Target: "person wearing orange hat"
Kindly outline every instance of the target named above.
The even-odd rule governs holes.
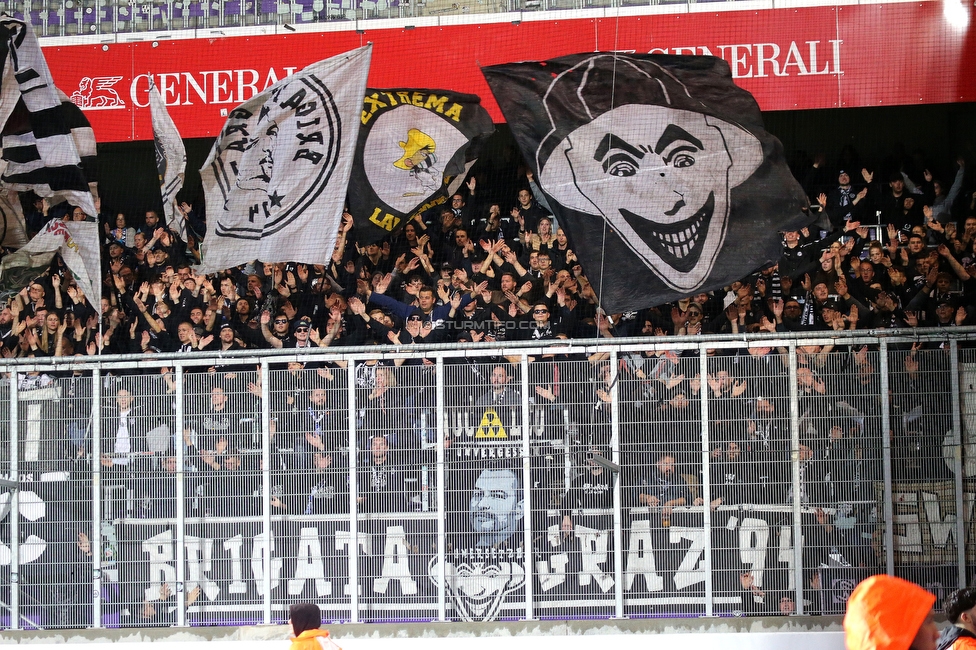
[[[944,610],[947,618],[952,625],[943,630],[937,644],[938,650],[976,650],[976,588],[963,588],[955,591],[948,596],[944,603]]]
[[[321,612],[317,604],[292,604],[289,610],[289,619],[294,635],[290,650],[342,650],[331,638],[329,631],[319,629],[321,625]]]
[[[915,584],[894,576],[876,575],[861,582],[850,595],[844,620],[846,650],[936,650],[939,631],[932,617],[932,607],[936,599],[934,595]]]

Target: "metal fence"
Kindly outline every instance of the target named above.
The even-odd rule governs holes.
[[[852,586],[872,572],[902,575],[942,595],[967,583],[976,462],[976,333],[959,331],[818,337],[703,337],[577,342],[542,347],[358,349],[336,354],[289,354],[82,359],[45,366],[43,360],[5,361],[0,382],[0,466],[7,479],[0,495],[0,626],[16,629],[285,622],[290,603],[316,601],[327,620],[353,622],[711,616],[841,613]]]

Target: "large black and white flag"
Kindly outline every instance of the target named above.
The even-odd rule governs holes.
[[[331,259],[343,208],[356,144],[363,96],[371,55],[371,44],[308,66],[297,74],[287,77],[232,111],[201,172],[206,197],[208,232],[203,245],[201,271],[212,272],[257,259],[267,262],[291,261],[326,265]]]
[[[0,16],[0,63],[5,67],[0,77],[0,118],[4,118],[2,128],[2,158],[4,169],[0,178],[8,187],[20,191],[31,190],[54,201],[67,200],[91,216],[97,215],[85,170],[95,158],[95,139],[89,123],[80,110],[57,89],[30,24],[5,16]]]
[[[780,142],[765,131],[759,108],[752,95],[734,85],[727,62],[715,57],[592,53],[567,56],[548,61],[506,64],[481,69],[522,151],[606,309],[611,313],[643,308],[730,284],[780,257],[781,231],[795,229],[813,220],[801,210],[807,205],[803,190],[787,168]]]
[[[150,74],[150,109],[154,138],[156,163],[160,185],[161,195],[167,226],[185,240],[185,221],[176,208],[175,202],[177,193],[183,188],[186,163],[186,150],[179,133]]]
[[[0,295],[10,295],[20,290],[49,267],[55,255],[60,255],[90,304],[97,309],[100,295],[98,285],[100,274],[99,241],[98,224],[86,221],[63,221],[53,218],[33,239],[17,251],[5,256],[0,263]]]
[[[451,180],[461,180],[477,157],[481,142],[495,130],[490,116],[481,105],[479,97],[442,90],[412,89],[368,90],[365,95],[355,162],[349,188],[349,207],[356,229],[356,240],[361,244],[378,240],[405,226],[411,216],[444,202],[453,187]]]

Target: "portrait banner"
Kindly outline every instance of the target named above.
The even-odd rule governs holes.
[[[522,152],[606,310],[615,313],[644,308],[724,286],[780,259],[781,231],[796,229],[810,222],[804,192],[787,167],[781,143],[764,129],[759,107],[752,95],[734,85],[728,63],[716,57],[592,53],[567,56],[547,61],[497,65],[481,68]]]
[[[201,171],[207,206],[207,236],[203,244],[200,272],[213,272],[258,259],[264,262],[296,262],[326,265],[331,259],[341,217],[359,126],[360,99],[365,88],[372,48],[368,45],[308,66],[232,110]]]
[[[479,97],[445,90],[413,89],[367,89],[364,99],[359,137],[349,189],[349,209],[354,218],[356,240],[362,244],[376,241],[401,229],[412,216],[444,203],[452,180],[466,173],[478,155],[481,144],[494,130],[490,115],[481,105]]]

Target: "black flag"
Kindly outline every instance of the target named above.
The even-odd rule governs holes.
[[[758,106],[751,94],[733,85],[728,63],[715,57],[590,53],[563,57],[549,61],[496,65],[482,70],[523,153],[547,197],[560,225],[565,228],[605,310],[612,313],[644,308],[726,285],[781,257],[781,232],[810,223],[804,192],[785,164],[781,142],[765,131]]]
[[[401,229],[413,215],[445,202],[447,194],[455,190],[452,180],[461,181],[476,158],[481,143],[494,129],[490,116],[480,104],[480,97],[443,90],[411,89],[382,90],[366,89],[354,166],[349,188],[349,209],[354,218],[357,242],[364,243],[376,241]]]

